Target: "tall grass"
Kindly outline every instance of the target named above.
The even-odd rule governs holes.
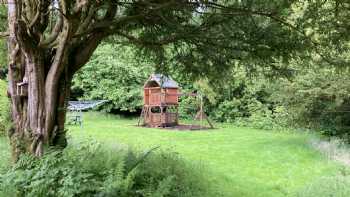
[[[349,144],[345,141],[339,138],[331,138],[330,140],[326,140],[319,138],[315,138],[311,139],[311,144],[315,149],[320,151],[323,154],[329,159],[334,160],[346,166],[350,166],[350,148]]]
[[[346,197],[350,196],[350,148],[348,143],[341,139],[337,138],[332,138],[328,140],[323,139],[319,137],[315,137],[310,140],[311,146],[322,153],[329,161],[333,160],[338,162],[342,166],[337,173],[331,176],[324,176],[317,179],[309,183],[297,192],[296,196],[301,197]]]
[[[23,156],[17,164],[0,178],[0,196],[26,196],[45,197],[89,196],[128,197],[132,196],[139,197],[159,197],[163,196],[176,197],[182,197],[203,196],[207,187],[203,178],[198,168],[189,164],[182,159],[175,153],[161,152],[154,150],[150,150],[143,152],[136,152],[120,146],[106,148],[102,148],[99,143],[92,141],[88,143],[84,142],[78,146],[71,147],[62,152],[52,151],[39,160],[29,156]]]
[[[350,196],[350,175],[348,171],[346,174],[339,174],[334,176],[324,177],[321,178],[307,185],[296,194],[296,196],[301,197],[346,197]]]

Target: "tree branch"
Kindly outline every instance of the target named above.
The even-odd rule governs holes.
[[[61,30],[62,30],[63,24],[63,15],[61,14],[59,14],[59,17],[51,33],[46,40],[41,40],[38,45],[40,46],[38,47],[46,47],[54,42],[55,42],[58,37]]]
[[[160,5],[156,3],[157,6],[145,12],[138,14],[129,16],[125,16],[117,19],[115,20],[111,20],[114,18],[109,18],[109,20],[104,20],[96,22],[90,28],[85,31],[81,31],[77,34],[73,37],[78,37],[89,34],[94,31],[98,29],[102,31],[106,31],[111,32],[112,29],[118,29],[123,25],[128,22],[136,21],[146,16],[156,12],[160,10],[165,9],[177,4],[177,2],[173,0],[170,1]],[[109,8],[110,8],[115,4],[111,4]],[[116,7],[115,10],[116,12]]]
[[[64,18],[63,23],[63,28],[62,32],[60,36],[59,44],[51,67],[50,68],[45,81],[45,96],[46,98],[45,103],[46,107],[45,132],[46,130],[45,136],[45,140],[48,140],[48,132],[52,130],[54,126],[55,115],[55,111],[57,102],[57,97],[58,91],[57,93],[58,83],[59,79],[66,65],[67,57],[67,51],[70,45],[68,44],[72,28],[70,21],[66,18]],[[65,0],[61,1],[61,7],[64,14],[68,13],[67,12],[67,5]]]
[[[71,59],[72,61],[68,63],[70,64],[69,71],[73,76],[86,62],[88,62],[91,56],[99,44],[102,40],[104,38],[108,35],[107,34],[103,32],[95,32],[97,33],[93,33],[85,40],[84,41],[85,45],[83,45],[79,44],[78,47],[73,51],[76,53],[72,53],[72,57],[68,58]]]
[[[8,37],[9,36],[9,32],[0,32],[0,37],[4,38],[2,37]]]

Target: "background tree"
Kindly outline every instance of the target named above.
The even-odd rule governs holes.
[[[35,1],[27,0],[8,0],[9,64],[9,94],[11,98],[13,127],[10,132],[14,160],[23,152],[29,152],[38,156],[42,156],[44,146],[65,147],[66,143],[64,123],[65,119],[67,101],[73,76],[81,67],[85,65],[96,48],[104,38],[113,35],[113,40],[121,44],[130,45],[139,49],[140,54],[155,62],[156,69],[161,72],[165,72],[169,69],[175,69],[188,74],[189,77],[206,76],[215,78],[236,61],[247,61],[262,66],[268,66],[277,59],[286,61],[297,51],[304,50],[307,42],[292,31],[289,26],[281,23],[288,15],[291,10],[292,1],[265,1],[261,0],[249,1],[163,0],[145,0],[131,1],[125,0],[83,1],[79,0],[73,1],[63,0],[55,1],[39,0]],[[27,83],[28,92],[27,96],[17,95],[17,87],[18,83]]]
[[[348,55],[350,38],[349,34],[350,26],[350,19],[349,21],[350,13],[349,11],[350,7],[350,2],[345,0],[335,0],[327,1],[316,0],[312,1],[300,1],[295,4],[300,15],[295,16],[295,20],[294,27],[302,34],[308,37],[309,41],[312,43],[314,56],[313,61],[318,60],[318,64],[342,67],[347,67],[349,64],[349,59]]]
[[[136,54],[134,49],[128,46],[123,46],[119,44],[107,43],[102,43],[96,50],[89,61],[75,76],[73,82],[71,99],[76,99],[81,98],[89,100],[94,100],[98,99],[106,100],[110,101],[102,106],[108,112],[132,112],[141,111],[143,104],[143,95],[142,88],[144,83],[153,71],[153,63],[143,60],[142,62],[137,60]],[[114,57],[117,52],[118,57]]]

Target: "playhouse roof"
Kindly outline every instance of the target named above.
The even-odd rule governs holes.
[[[151,81],[155,82],[160,86],[158,87],[165,88],[177,88],[179,87],[176,81],[175,81],[170,77],[168,77],[162,74],[152,74],[148,80],[145,84],[145,87],[148,87],[148,83],[149,85]]]

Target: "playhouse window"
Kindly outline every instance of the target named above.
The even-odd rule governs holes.
[[[151,110],[152,113],[161,113],[161,108],[159,107],[152,107]]]

